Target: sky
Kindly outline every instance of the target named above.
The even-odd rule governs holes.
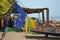
[[[60,17],[60,0],[17,0],[17,2],[20,6],[30,8],[49,8],[49,16],[52,17]],[[40,14],[30,14],[32,15],[27,15],[31,17],[36,17]],[[56,20],[60,20],[60,18],[55,18]]]

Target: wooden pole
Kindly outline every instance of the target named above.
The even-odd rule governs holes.
[[[30,24],[31,20],[32,19],[28,18],[28,33],[30,33]]]
[[[47,17],[46,19],[47,21],[47,26],[49,26],[49,10],[48,8],[46,13]]]
[[[44,25],[45,20],[43,19],[45,19],[44,16],[44,10],[42,10],[42,20]]]
[[[3,28],[4,24],[4,19],[1,19],[1,25]]]
[[[28,17],[26,17],[25,21],[25,25],[24,29],[27,34],[28,32]]]

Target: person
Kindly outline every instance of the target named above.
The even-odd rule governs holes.
[[[13,27],[14,22],[13,21],[10,15],[9,15],[6,17],[7,21],[7,26],[9,27]]]
[[[9,15],[7,18],[7,26],[5,30],[5,32],[12,32],[13,30],[13,25],[14,23],[11,17]]]
[[[4,24],[3,31],[4,33],[7,26],[7,20],[8,19],[4,18]]]

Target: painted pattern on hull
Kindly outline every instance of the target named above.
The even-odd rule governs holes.
[[[0,15],[4,15],[9,14],[7,12],[12,10],[9,9],[11,9],[14,3],[14,1],[10,0],[0,0]]]

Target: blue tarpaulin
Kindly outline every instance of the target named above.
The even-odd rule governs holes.
[[[20,16],[18,16],[18,20],[17,18],[15,24],[14,22],[14,27],[18,28],[22,28],[23,25],[26,17],[26,14],[20,6],[19,6],[16,2],[15,6],[14,10],[15,8],[15,13],[20,14]]]

